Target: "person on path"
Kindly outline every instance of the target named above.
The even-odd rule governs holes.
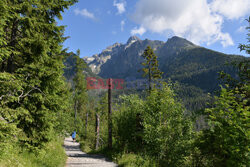
[[[75,130],[72,134],[72,137],[74,143],[76,140],[76,132]]]

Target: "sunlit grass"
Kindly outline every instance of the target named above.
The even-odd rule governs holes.
[[[45,148],[36,153],[23,149],[16,145],[9,145],[9,147],[4,150],[5,152],[0,158],[0,167],[64,167],[65,165],[66,160],[67,156],[66,155],[63,147],[62,146],[62,142],[61,138],[56,140],[48,143],[45,147]]]

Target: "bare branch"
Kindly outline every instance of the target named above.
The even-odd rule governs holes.
[[[18,98],[18,104],[20,102],[20,98],[25,98],[26,96],[30,96],[30,93],[35,90],[37,90],[44,95],[46,94],[40,90],[42,89],[40,89],[36,87],[32,87],[31,91],[30,89],[25,95],[23,91],[20,92],[22,92],[20,96]]]
[[[26,98],[24,97],[30,96],[30,93],[35,90],[39,91],[41,93],[45,96],[46,96],[44,92],[43,91],[42,92],[40,88],[36,87],[33,87],[29,86],[33,89],[31,89],[27,92],[25,94],[23,90],[21,90],[17,91],[22,93],[17,97],[18,104],[19,103],[20,105],[20,99],[22,98]],[[7,92],[9,93],[5,95],[1,95],[0,97],[0,101],[2,101],[4,97],[9,97],[14,96],[12,97],[16,96],[14,94],[16,93],[16,89],[14,92]],[[4,104],[8,103],[9,102],[5,102]]]

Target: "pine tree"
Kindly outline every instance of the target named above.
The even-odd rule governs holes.
[[[73,99],[74,99],[75,118],[75,124],[76,124],[77,116],[78,112],[83,117],[84,110],[87,102],[86,84],[85,77],[83,73],[85,68],[86,68],[86,64],[83,59],[80,58],[80,50],[77,50],[76,63],[76,73],[73,79],[73,83],[74,95]]]
[[[158,62],[157,57],[150,46],[148,46],[145,50],[143,55],[142,55],[145,60],[142,64],[145,67],[140,70],[141,71],[143,72],[143,77],[145,77],[147,76],[149,87],[149,91],[153,90],[152,89],[152,82],[158,79],[161,79],[162,77],[163,72],[160,71],[158,67]]]
[[[56,24],[56,18],[62,19],[61,13],[65,9],[74,4],[77,0],[52,0],[30,1],[8,0],[1,0],[0,5],[0,84],[0,120],[2,125],[8,123],[8,126],[16,126],[19,131],[18,139],[23,142],[31,146],[42,146],[44,142],[48,142],[52,138],[51,134],[58,121],[56,116],[60,112],[65,109],[65,82],[63,76],[63,59],[62,44],[65,39],[63,36],[64,27]]]

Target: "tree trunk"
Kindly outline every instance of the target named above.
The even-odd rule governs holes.
[[[111,103],[112,99],[111,97],[112,93],[111,95],[112,91],[111,93],[112,86],[112,82],[111,80],[113,79],[109,79],[109,83],[108,87],[109,85],[108,94],[108,148],[110,148],[111,150],[112,146],[112,107]]]
[[[95,147],[97,151],[99,147],[99,142],[100,136],[99,136],[100,122],[100,117],[96,112],[96,130],[95,128],[96,134],[96,144]]]

